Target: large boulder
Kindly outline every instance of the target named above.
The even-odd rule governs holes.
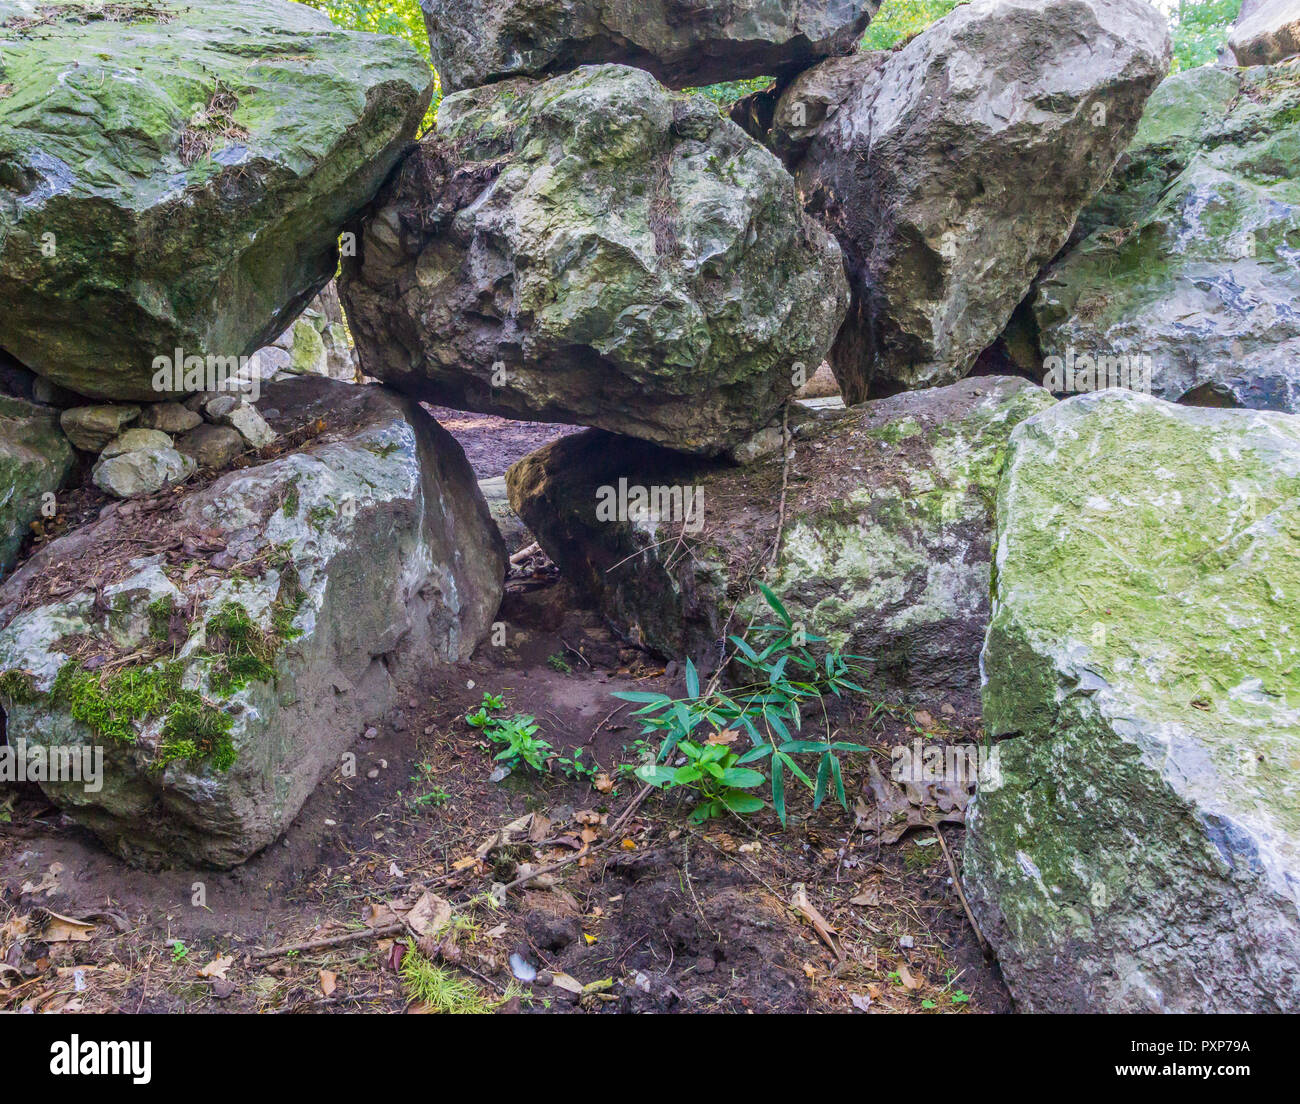
[[[1149,377],[1152,393],[1166,400],[1300,412],[1300,266],[1297,262],[1300,226],[1300,66],[1245,69],[1197,68],[1168,78],[1152,96],[1144,119],[1113,180],[1080,220],[1089,235],[1049,269],[1040,280],[1032,305],[1043,358],[1139,363]]]
[[[233,358],[249,354],[281,332],[335,272],[340,229],[374,194],[411,138],[429,103],[432,75],[417,51],[393,37],[345,32],[310,7],[281,0],[153,0],[147,5],[114,4],[95,9],[74,0],[0,0],[0,216],[0,345],[39,375],[92,398],[157,399],[154,359],[176,355]]]
[[[1300,785],[1300,419],[1284,414],[1186,408],[1124,390],[1076,396],[1026,421],[1013,433],[998,497],[992,620],[982,658],[985,731],[999,749],[1001,788],[981,791],[968,818],[966,890],[978,921],[997,951],[1012,994],[1026,1012],[1296,1012],[1300,1007]]]
[[[379,720],[432,664],[464,660],[489,629],[502,593],[505,552],[460,446],[414,403],[381,389],[310,379],[269,387],[281,430],[308,438],[301,451],[224,475],[192,490],[131,504],[42,548],[0,591],[0,701],[7,716],[8,738],[33,745],[104,748],[103,788],[46,782],[47,796],[126,858],[148,864],[176,860],[224,867],[239,863],[277,837],[367,724]]]
[[[1015,425],[1053,402],[1048,393],[1019,378],[981,377],[940,389],[908,393],[799,421],[793,443],[780,554],[773,557],[782,498],[783,466],[779,441],[776,454],[745,469],[692,459],[597,431],[562,438],[518,462],[506,476],[512,504],[569,581],[596,601],[624,634],[665,657],[690,656],[708,667],[716,666],[725,635],[742,629],[764,607],[753,591],[754,580],[767,582],[806,631],[851,654],[868,657],[876,687],[908,693],[977,688],[978,656],[987,623],[992,504],[1008,436]]]
[[[587,424],[700,454],[722,451],[762,428],[825,355],[843,316],[848,297],[839,248],[829,234],[802,212],[793,182],[776,158],[722,116],[710,100],[670,92],[644,71],[607,64],[539,82],[515,80],[457,94],[441,102],[438,130],[409,157],[365,223],[357,258],[345,260],[340,287],[364,373],[435,404],[523,419]]]
[[[772,143],[789,159],[808,205],[836,234],[845,250],[854,302],[830,358],[848,404],[902,389],[947,384],[963,377],[1003,328],[1039,270],[1066,242],[1079,211],[1105,180],[1135,130],[1147,97],[1168,69],[1170,49],[1165,18],[1141,0],[973,0],[936,22],[897,51],[830,60],[793,81],[776,106]]]
[[[58,424],[57,411],[0,393],[0,580],[12,569],[20,546],[32,522],[40,516],[47,496],[58,490],[73,466],[74,453]]]
[[[854,50],[880,0],[726,0],[642,0],[632,5],[623,0],[421,0],[435,64],[446,90],[456,91],[511,77],[553,75],[587,63],[618,62],[646,69],[666,84],[679,88],[797,71],[822,58]]]
[[[1248,12],[1243,10],[1229,37],[1228,44],[1238,64],[1248,66],[1272,64],[1300,55],[1300,0],[1266,0]]]

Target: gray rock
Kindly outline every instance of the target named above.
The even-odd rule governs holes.
[[[0,579],[12,568],[21,542],[28,533],[30,524],[41,515],[46,495],[58,491],[73,466],[74,454],[58,423],[56,412],[15,397],[0,395]]]
[[[196,468],[193,459],[178,452],[169,445],[161,447],[156,446],[137,448],[101,459],[92,470],[93,483],[106,493],[122,499],[136,498],[151,495],[188,477]],[[155,432],[142,429],[141,434]]]
[[[600,608],[622,633],[665,658],[689,656],[707,669],[716,666],[727,627],[772,619],[753,585],[756,578],[772,586],[798,624],[846,653],[868,657],[874,689],[907,695],[978,687],[978,656],[987,623],[993,500],[1007,440],[1015,424],[1053,403],[1049,394],[1019,378],[980,377],[943,388],[912,392],[804,419],[795,430],[781,554],[772,562],[783,477],[780,451],[743,469],[686,456],[594,430],[562,438],[520,460],[506,475],[512,505],[571,584]]]
[[[1300,0],[1266,0],[1249,13],[1243,10],[1227,42],[1238,64],[1248,66],[1273,64],[1300,55]]]
[[[60,416],[61,428],[75,447],[86,452],[98,453],[112,440],[119,436],[125,427],[139,418],[142,410],[138,405],[117,405],[80,406],[64,410]]]
[[[1030,1012],[1295,1012],[1300,1010],[1300,818],[1295,769],[1300,734],[1300,419],[1284,414],[1187,408],[1125,391],[1110,390],[1068,399],[1021,424],[1012,435],[998,497],[992,620],[981,660],[985,730],[998,752],[998,785],[981,787],[967,817],[965,891],[1020,1009]]]
[[[247,446],[241,434],[230,426],[203,424],[176,439],[175,448],[181,453],[193,457],[200,467],[217,470],[226,468]]]
[[[832,61],[798,79],[777,104],[772,145],[798,159],[793,168],[808,206],[835,232],[845,250],[854,302],[829,359],[849,404],[888,391],[949,383],[964,376],[1001,331],[1040,268],[1064,245],[1079,211],[1104,181],[1135,130],[1147,97],[1168,68],[1170,49],[1165,19],[1142,0],[977,0],[963,5],[893,52]]]
[[[1066,385],[1056,390],[1084,390],[1103,385],[1095,377],[1126,366],[1130,379],[1138,367],[1138,386],[1167,401],[1300,412],[1300,180],[1295,169],[1300,151],[1300,80],[1293,65],[1247,69],[1196,68],[1168,78],[1150,99],[1139,131],[1108,186],[1080,219],[1089,235],[1040,277],[1031,308],[1045,369],[1058,371]]]
[[[167,449],[172,446],[172,440],[167,434],[155,429],[133,428],[125,431],[107,445],[100,453],[100,459],[109,459],[133,451]]]
[[[492,517],[502,536],[508,554],[512,554],[532,544],[536,539],[511,507],[508,498],[508,493],[504,475],[492,478],[479,480],[478,484]]]
[[[130,861],[152,865],[176,861],[225,867],[241,862],[279,836],[372,717],[382,717],[414,695],[414,682],[435,664],[465,660],[488,631],[501,599],[505,553],[460,447],[415,404],[381,389],[306,379],[269,388],[288,425],[322,416],[341,431],[267,464],[238,470],[173,498],[148,518],[148,535],[237,549],[242,570],[214,568],[186,577],[185,565],[122,540],[133,520],[113,515],[42,548],[0,591],[0,685],[10,741],[104,748],[104,787],[95,793],[71,783],[45,784],[50,799]],[[70,634],[92,645],[79,656],[135,657],[105,681],[60,649]],[[113,721],[94,727],[73,717],[69,701],[97,701],[101,693],[120,705]],[[78,587],[58,598],[41,597],[42,580],[63,569]],[[94,561],[102,588],[96,592],[71,566]],[[127,681],[159,690],[157,698],[121,699]]]
[[[511,417],[593,425],[697,453],[721,452],[766,425],[795,388],[794,379],[822,363],[848,299],[838,246],[800,207],[793,182],[775,158],[721,116],[712,101],[670,93],[643,71],[601,65],[539,83],[514,81],[451,96],[441,104],[438,133],[413,152],[366,224],[356,260],[346,258],[341,287],[363,371],[430,402]]]
[[[201,424],[203,417],[176,402],[146,404],[142,409],[139,424],[142,428],[155,429],[171,435],[183,434]]]
[[[256,450],[273,443],[276,439],[277,435],[254,406],[243,402],[239,402],[228,408],[222,408],[222,412],[213,416],[213,420],[219,424],[233,427]],[[211,403],[207,409],[212,410]]]
[[[732,0],[642,0],[634,5],[621,0],[421,0],[436,68],[446,91],[458,91],[506,78],[554,75],[588,63],[616,62],[647,70],[669,86],[680,88],[798,71],[823,57],[852,52],[879,5],[878,0],[789,0],[737,3]]]
[[[2,81],[22,94],[0,96],[0,300],[0,346],[38,374],[91,399],[159,400],[183,390],[169,374],[158,387],[158,357],[237,358],[251,353],[284,328],[335,273],[340,231],[372,198],[416,131],[431,96],[432,72],[417,50],[393,36],[345,32],[317,10],[281,0],[162,0],[137,8],[114,8],[114,18],[86,18],[87,5],[76,0],[0,0],[0,24],[6,25]],[[9,28],[30,19],[40,22],[16,33]]]

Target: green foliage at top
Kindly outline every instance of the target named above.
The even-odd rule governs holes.
[[[351,30],[393,35],[406,41],[417,49],[427,61],[431,59],[429,39],[418,0],[300,0],[307,5],[321,11],[338,26]],[[442,95],[440,80],[435,85],[433,99],[421,130],[428,130],[435,122]]]
[[[948,14],[966,0],[885,0],[877,14],[873,19],[862,41],[863,49],[880,50],[889,49],[913,37],[941,17]]]
[[[864,691],[853,680],[859,669],[849,661],[859,658],[829,651],[820,661],[806,645],[825,641],[802,632],[771,588],[759,583],[760,590],[781,623],[754,627],[749,631],[759,646],[736,635],[730,637],[738,664],[752,673],[754,681],[725,692],[712,685],[702,689],[695,665],[688,659],[685,671],[687,697],[677,699],[653,692],[618,692],[613,696],[644,705],[634,715],[642,718],[642,734],[658,733],[662,741],[655,762],[638,767],[636,774],[644,782],[662,789],[685,787],[695,790],[700,798],[691,817],[698,822],[729,812],[743,814],[758,811],[764,803],[746,792],[770,780],[772,804],[783,826],[787,819],[786,774],[812,791],[815,809],[820,807],[829,792],[848,810],[838,752],[869,750],[864,745],[832,741],[828,722],[825,739],[801,739],[806,707],[819,706],[825,718],[824,696]],[[811,754],[819,756],[813,781],[794,757]],[[744,732],[753,745],[742,753],[732,752],[728,745]],[[687,762],[675,768],[666,764],[675,753],[683,755]],[[703,742],[692,738],[697,731],[710,732]],[[768,776],[753,767],[768,763]]]
[[[1172,72],[1212,63],[1223,46],[1241,8],[1241,0],[1166,0],[1155,5],[1169,16],[1173,45]],[[953,10],[967,0],[885,0],[862,39],[864,49],[889,49],[911,38],[935,21]]]
[[[1174,50],[1172,73],[1214,62],[1219,51],[1224,47],[1229,33],[1239,14],[1242,0],[1202,0],[1198,2],[1179,0],[1178,6],[1170,15]]]

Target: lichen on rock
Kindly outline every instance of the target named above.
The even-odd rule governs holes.
[[[1294,890],[1300,865],[1300,795],[1294,768],[1300,749],[1300,624],[1300,426],[1291,415],[1185,408],[1123,390],[1078,396],[1028,419],[1013,433],[998,498],[992,620],[982,658],[985,727],[1000,749],[1002,787],[980,792],[969,818],[965,884],[977,917],[996,949],[1011,991],[1026,1011],[1261,1012],[1300,1009],[1300,923]]]

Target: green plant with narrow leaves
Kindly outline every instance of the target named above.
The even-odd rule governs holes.
[[[512,768],[521,761],[539,772],[547,771],[547,761],[555,754],[552,745],[536,735],[540,729],[532,715],[516,714],[509,719],[497,716],[496,711],[504,708],[504,698],[486,692],[480,707],[466,716],[467,723],[478,729],[493,743],[502,746],[502,750],[494,756],[494,760]],[[571,760],[567,765],[574,766]]]
[[[687,696],[675,699],[664,693],[620,691],[614,696],[641,704],[642,735],[657,734],[661,741],[655,762],[641,765],[635,772],[642,781],[659,789],[689,787],[701,798],[692,816],[699,822],[729,812],[741,814],[757,812],[764,803],[749,791],[769,781],[772,805],[784,827],[787,819],[786,783],[790,777],[813,793],[814,808],[820,808],[830,792],[847,811],[840,753],[870,750],[863,745],[832,740],[828,721],[824,739],[805,739],[802,735],[807,709],[816,705],[826,717],[824,697],[865,692],[854,680],[859,670],[854,661],[862,658],[831,651],[819,660],[807,645],[826,642],[799,629],[776,594],[763,583],[758,586],[780,622],[750,628],[753,642],[732,634],[736,663],[753,674],[753,681],[726,691],[711,686],[702,690],[696,666],[688,659],[685,670]],[[720,734],[747,734],[753,746],[742,753],[732,753]],[[815,754],[818,761],[811,778],[797,759]],[[687,760],[675,768],[666,765],[677,752]],[[714,734],[702,741],[692,738],[697,731],[710,731]]]

